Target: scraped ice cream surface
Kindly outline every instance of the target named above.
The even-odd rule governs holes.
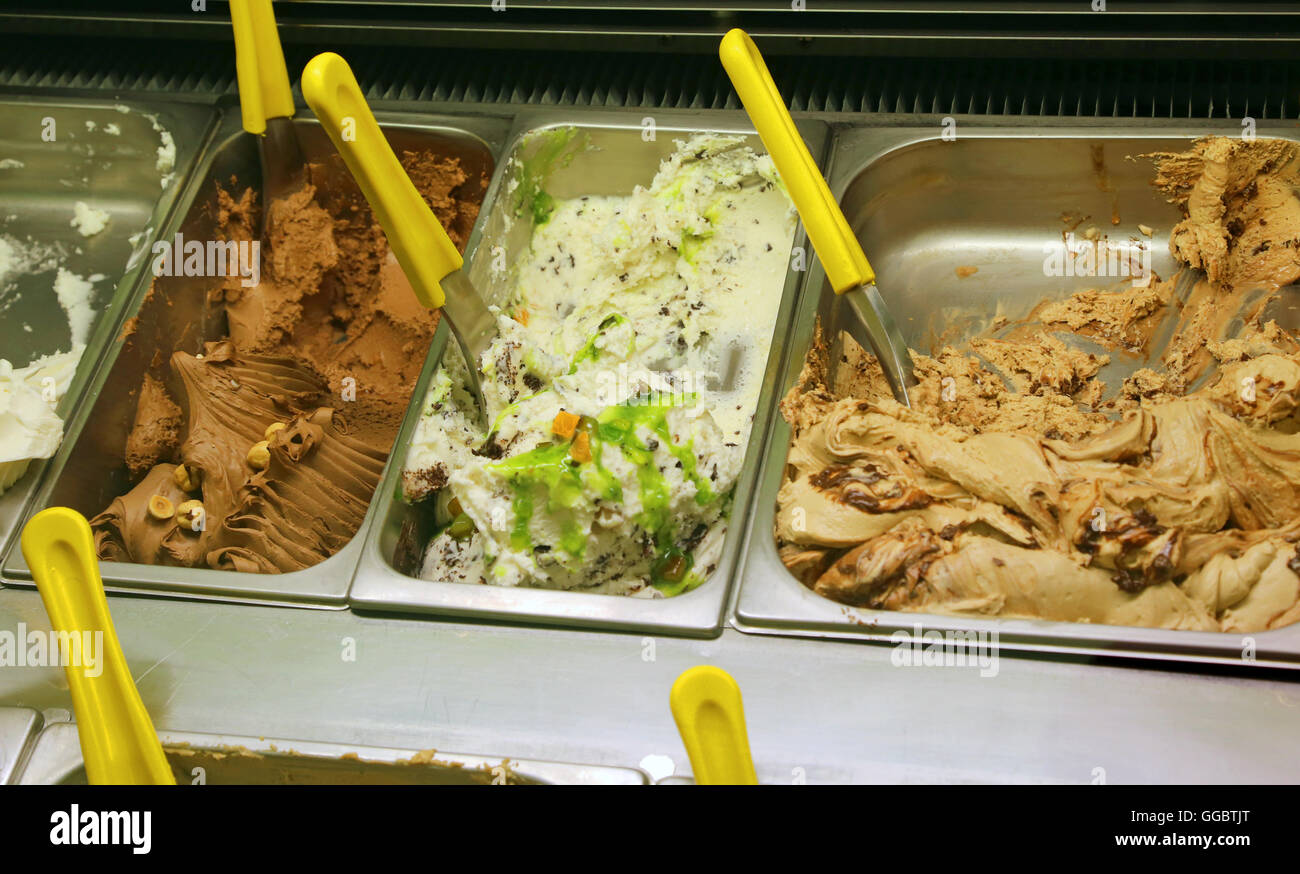
[[[310,182],[270,206],[270,235],[261,244],[260,281],[255,284],[232,263],[214,299],[228,327],[227,335],[196,350],[159,349],[137,395],[123,457],[134,486],[91,520],[101,559],[263,573],[290,572],[312,566],[340,550],[357,533],[383,469],[437,323],[437,314],[421,308],[362,198],[330,193]],[[464,246],[487,184],[481,174],[471,178],[458,160],[422,150],[403,154],[403,163],[459,248]],[[223,240],[239,244],[256,242],[260,215],[254,190],[233,185],[219,190],[217,223]],[[133,325],[128,325],[124,342],[139,342]],[[308,177],[316,181],[322,169],[312,165]]]
[[[1300,152],[1289,141],[1208,138],[1183,153],[1154,154],[1155,184],[1184,214],[1169,238],[1181,275],[1115,291],[1091,290],[1040,306],[1027,320],[998,335],[972,338],[966,351],[947,346],[930,355],[915,353],[919,381],[910,410],[893,401],[876,360],[845,335],[842,354],[831,364],[828,337],[820,336],[781,408],[793,431],[786,479],[779,493],[775,535],[786,568],[815,592],[845,604],[876,609],[1253,633],[1300,620],[1300,346],[1295,335],[1265,317],[1268,303],[1300,277]],[[1147,364],[1117,386],[1104,387],[1096,377],[1109,356],[1080,349],[1079,336],[1119,354],[1145,354]],[[1156,349],[1151,339],[1161,318],[1173,323],[1172,340]]]
[[[699,135],[679,143],[648,185],[625,195],[552,199],[542,191],[522,208],[535,222],[530,242],[516,262],[498,315],[499,335],[480,363],[487,409],[481,417],[466,390],[466,365],[453,343],[435,375],[407,459],[403,480],[406,498],[438,505],[440,529],[419,549],[418,576],[431,580],[655,597],[676,595],[702,584],[717,567],[735,485],[749,438],[787,272],[796,216],[768,157],[757,155],[737,137]]]

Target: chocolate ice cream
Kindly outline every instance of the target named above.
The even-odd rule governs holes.
[[[1171,252],[1185,266],[1180,276],[1118,291],[1088,291],[1039,307],[1025,324],[970,342],[970,354],[948,346],[931,357],[915,353],[918,379],[911,410],[894,402],[875,359],[848,337],[833,372],[821,336],[781,409],[794,430],[786,480],[780,492],[775,537],[790,571],[817,593],[847,604],[882,609],[1241,632],[1278,628],[1300,619],[1300,348],[1295,336],[1261,316],[1267,301],[1300,276],[1297,146],[1289,142],[1210,139],[1181,154],[1157,154],[1155,183],[1186,216],[1171,232]],[[1144,354],[1147,364],[1110,393],[1097,377],[1105,359],[1070,344],[1070,331],[1124,354]],[[1175,325],[1165,349],[1150,349],[1156,326],[1167,319]],[[1239,318],[1243,327],[1226,337],[1226,327]]]
[[[267,573],[297,571],[333,555],[356,534],[377,484],[437,324],[437,314],[421,307],[392,255],[382,231],[361,199],[331,196],[312,183],[271,205],[270,238],[263,241],[260,283],[250,288],[233,272],[215,296],[228,322],[228,337],[206,344],[199,355],[181,350],[158,354],[139,394],[125,461],[137,484],[91,521],[101,559]],[[402,162],[458,247],[463,249],[488,181],[467,176],[457,159],[408,151]],[[259,225],[255,192],[218,191],[220,233],[226,241],[252,241]]]

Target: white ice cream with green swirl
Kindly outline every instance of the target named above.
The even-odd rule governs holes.
[[[485,436],[464,386],[464,364],[450,343],[444,367],[436,373],[407,460],[404,483],[407,499],[449,502],[456,518],[432,538],[423,557],[422,578],[651,596],[675,595],[702,583],[716,567],[754,416],[790,259],[796,215],[768,157],[756,155],[739,137],[701,134],[679,144],[649,185],[626,196],[552,200],[543,193],[528,208],[538,220],[529,247],[513,267],[511,291],[498,316],[501,332],[482,363],[490,437]],[[573,438],[552,431],[560,411],[582,417]]]

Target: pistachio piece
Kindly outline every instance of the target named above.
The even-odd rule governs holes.
[[[147,506],[148,512],[150,516],[157,520],[164,521],[172,518],[175,512],[173,505],[169,499],[161,495],[154,495],[149,498]]]
[[[253,445],[250,449],[246,457],[248,464],[256,470],[261,470],[266,468],[269,463],[270,457],[268,441],[264,440]]]
[[[476,529],[474,522],[467,514],[461,512],[452,522],[449,527],[449,533],[454,539],[461,540],[465,539],[472,535]]]
[[[205,529],[205,512],[202,502],[197,500],[187,500],[179,505],[176,509],[176,518],[181,528],[194,532],[199,532]]]

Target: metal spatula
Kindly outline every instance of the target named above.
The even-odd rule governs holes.
[[[1275,320],[1281,328],[1293,334],[1300,332],[1300,285],[1291,285],[1280,288],[1276,297],[1269,301],[1263,312],[1263,320]]]
[[[463,259],[441,224],[416,189],[378,125],[348,64],[335,53],[323,53],[309,61],[301,79],[303,94],[352,173],[386,235],[391,248],[421,303],[430,309],[443,309],[466,361],[471,389],[481,409],[486,414],[479,370],[481,359],[497,332],[497,322],[462,269]]]
[[[853,232],[817,168],[786,107],[755,44],[743,30],[733,29],[723,38],[719,52],[723,64],[747,112],[787,188],[836,294],[846,295],[898,401],[910,406],[907,389],[916,384],[912,360],[896,323],[875,285],[875,275]]]
[[[294,192],[306,181],[307,173],[302,151],[292,119],[295,110],[290,83],[270,0],[230,0],[230,11],[236,46],[236,65],[243,126],[246,131],[258,136],[262,179],[263,202],[261,235],[264,240],[270,232],[270,204]]]

